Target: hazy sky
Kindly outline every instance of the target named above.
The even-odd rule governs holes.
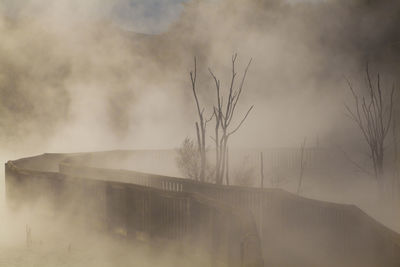
[[[126,28],[146,32],[156,32],[165,30],[168,26],[169,22],[178,16],[182,9],[182,3],[189,1],[187,0],[149,0],[145,1],[141,0],[118,0],[114,1],[115,5],[112,11],[112,17],[119,22],[119,24]],[[285,0],[292,3],[310,1],[322,1],[320,0]],[[219,1],[217,0],[205,0],[208,1]]]
[[[89,15],[91,16],[95,15],[96,18],[106,19],[110,19],[125,29],[147,33],[155,33],[166,30],[170,22],[177,18],[182,9],[182,3],[189,1],[187,0],[116,0],[111,2],[103,0],[87,0],[84,5],[91,6],[92,13]],[[40,12],[42,5],[48,5],[48,1],[34,0],[27,1],[21,0],[0,0],[0,9],[5,9],[7,14],[12,15],[21,14],[25,7],[29,5],[34,5],[38,6],[37,10]],[[290,2],[319,1],[322,0],[286,0]],[[72,0],[69,5],[75,5],[80,1]],[[219,1],[217,0],[206,0],[209,1]],[[89,14],[79,14],[86,16]],[[76,16],[80,16],[77,12]]]
[[[84,6],[84,12],[76,12],[71,20],[76,19],[80,16],[84,16],[87,19],[110,19],[126,29],[149,33],[163,31],[168,26],[169,22],[177,18],[182,8],[181,4],[188,0],[117,0],[113,1],[99,0],[89,0],[82,3],[80,1],[70,0],[66,9],[75,8]],[[0,10],[4,10],[6,14],[11,16],[26,15],[32,15],[36,16],[39,14],[26,14],[27,7],[29,7],[30,12],[33,11],[39,13],[46,9],[61,5],[56,2],[49,5],[49,1],[37,0],[32,0],[28,1],[20,0],[0,0]],[[90,9],[90,14],[87,13]],[[34,9],[31,8],[34,5]]]

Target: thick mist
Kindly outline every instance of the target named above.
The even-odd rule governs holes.
[[[253,61],[246,83],[240,112],[253,103],[256,108],[232,142],[241,147],[297,146],[304,137],[326,144],[334,142],[357,142],[359,136],[357,131],[344,115],[345,111],[343,105],[350,98],[345,78],[352,80],[356,84],[363,85],[363,72],[368,59],[374,71],[382,72],[383,80],[390,84],[396,71],[396,15],[397,5],[392,0],[379,3],[332,1],[289,3],[282,1],[233,1],[194,1],[185,3],[180,17],[175,22],[165,18],[167,29],[158,34],[139,34],[120,26],[120,22],[115,19],[118,9],[125,5],[112,5],[102,1],[90,1],[85,4],[63,0],[56,4],[41,0],[37,0],[24,4],[12,4],[6,1],[2,6],[1,28],[3,39],[1,50],[1,110],[2,143],[14,150],[18,147],[31,147],[43,151],[43,146],[52,150],[67,149],[104,149],[109,147],[150,148],[170,148],[179,145],[185,136],[194,136],[193,125],[195,110],[190,88],[189,70],[193,67],[193,56],[199,57],[200,98],[211,107],[215,93],[207,67],[213,69],[226,89],[230,73],[230,56],[237,51],[240,71],[251,57]],[[162,9],[167,18],[177,4],[173,4]],[[353,129],[355,138],[348,135]]]
[[[210,114],[215,98],[215,87],[208,71],[210,67],[221,80],[222,91],[227,89],[231,73],[231,55],[238,52],[238,72],[242,73],[249,59],[253,59],[245,84],[235,123],[239,122],[242,115],[251,104],[254,108],[242,127],[230,140],[233,149],[261,149],[275,147],[299,148],[303,140],[307,137],[307,147],[319,146],[333,150],[331,157],[341,158],[345,164],[334,163],[347,168],[329,168],[329,179],[318,181],[319,172],[306,173],[304,194],[309,197],[347,203],[355,203],[393,228],[400,229],[399,213],[383,211],[376,201],[375,181],[352,164],[353,159],[368,169],[369,164],[364,141],[356,125],[346,116],[345,103],[352,103],[352,96],[347,87],[346,78],[359,90],[365,86],[364,73],[367,61],[374,74],[380,71],[383,86],[390,87],[392,83],[399,84],[400,45],[399,41],[400,3],[388,0],[382,1],[353,0],[299,1],[262,0],[173,1],[169,4],[154,1],[148,6],[137,1],[70,1],[33,0],[25,1],[0,1],[0,140],[2,161],[48,152],[69,152],[120,149],[175,149],[188,136],[195,139],[194,121],[197,115],[191,88],[189,72],[193,67],[193,56],[198,58],[199,92],[200,101],[206,106],[205,113]],[[47,225],[35,220],[34,211],[26,211],[12,216],[7,212],[4,201],[4,179],[0,176],[0,217],[5,219],[0,221],[0,253],[15,253],[2,251],[1,247],[24,247],[26,221],[43,234]],[[56,229],[67,229],[77,236],[74,242],[79,243],[79,232],[60,223],[49,237],[41,249],[47,251],[49,244],[56,244],[61,254],[55,261],[62,263],[70,242]],[[100,264],[94,256],[102,253],[110,247],[97,247],[92,251],[81,253],[87,257],[88,266]],[[150,161],[136,168],[149,172],[154,163]],[[295,191],[295,181],[280,186],[290,191]],[[102,240],[114,244],[106,238],[94,236],[91,242]],[[388,140],[387,151],[393,154],[393,145]],[[164,165],[160,164],[154,172],[162,174]],[[116,248],[108,258],[113,259],[119,253]],[[254,169],[253,176],[258,179],[258,169]],[[144,254],[149,253],[148,248],[140,247]],[[244,163],[239,160],[236,164],[240,168]],[[393,162],[386,162],[391,171]],[[258,183],[245,181],[248,186]],[[168,259],[172,267],[175,259]],[[212,140],[208,139],[208,145],[212,147]],[[152,262],[148,266],[160,264]]]

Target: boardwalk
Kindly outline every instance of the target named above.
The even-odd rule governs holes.
[[[354,206],[330,203],[303,198],[278,189],[262,189],[234,186],[221,186],[196,182],[184,179],[117,169],[112,169],[113,162],[126,161],[139,152],[131,151],[104,152],[75,154],[47,154],[6,163],[6,195],[9,203],[16,206],[34,202],[44,198],[50,201],[56,210],[74,210],[73,214],[86,217],[86,222],[100,230],[123,236],[128,239],[149,239],[172,240],[201,247],[209,257],[210,265],[253,266],[400,266],[400,239],[398,234],[384,227]]]

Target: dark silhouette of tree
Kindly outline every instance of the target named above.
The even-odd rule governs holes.
[[[213,139],[215,143],[216,151],[216,184],[222,184],[225,173],[226,184],[229,184],[229,177],[227,167],[229,163],[227,157],[228,141],[231,135],[238,131],[250,113],[254,106],[251,106],[247,111],[240,122],[233,129],[231,126],[235,113],[237,105],[243,91],[243,87],[247,74],[250,65],[252,60],[251,59],[246,67],[243,75],[237,88],[235,90],[237,74],[235,67],[237,58],[237,54],[232,55],[232,74],[228,90],[228,95],[225,97],[221,94],[220,81],[210,68],[209,71],[215,83],[217,103],[214,107],[214,115],[216,123],[215,126],[215,135]],[[226,103],[223,102],[225,98]]]
[[[300,195],[301,191],[301,187],[302,187],[304,171],[306,163],[304,156],[304,152],[307,139],[308,138],[304,138],[302,145],[301,143],[300,152],[300,165],[299,180],[297,190],[297,194]]]
[[[191,80],[193,94],[195,99],[196,107],[198,115],[198,121],[195,122],[195,125],[197,137],[198,149],[200,161],[200,171],[198,177],[195,177],[196,180],[200,180],[201,182],[205,182],[205,171],[207,162],[206,155],[206,132],[207,124],[211,121],[213,117],[213,112],[210,118],[206,119],[204,118],[204,114],[205,108],[200,105],[196,90],[197,72],[197,61],[195,56],[194,61],[194,70],[190,72],[190,76]]]
[[[192,90],[195,101],[198,119],[195,123],[196,134],[197,138],[197,148],[199,156],[200,166],[198,175],[194,179],[204,182],[207,168],[206,147],[206,136],[207,124],[215,117],[215,136],[211,136],[215,143],[216,156],[215,173],[215,182],[222,185],[225,176],[226,184],[229,184],[229,172],[228,141],[231,135],[238,131],[248,116],[253,107],[250,107],[240,121],[235,127],[230,127],[235,114],[236,108],[243,91],[244,84],[251,61],[250,60],[239,83],[237,85],[237,73],[235,67],[237,58],[237,54],[232,55],[232,75],[227,92],[226,103],[224,103],[224,97],[221,92],[220,81],[209,67],[209,72],[212,77],[216,87],[216,105],[213,106],[213,111],[210,117],[206,118],[204,117],[205,108],[200,103],[197,91],[197,61],[195,56],[194,61],[194,69],[190,73]],[[186,142],[186,148],[194,146]]]
[[[367,83],[366,87],[367,91],[363,94],[358,94],[354,89],[350,81],[346,81],[354,99],[353,109],[346,105],[347,114],[358,127],[368,145],[369,151],[369,155],[371,159],[373,167],[373,173],[376,180],[380,182],[381,186],[383,181],[384,175],[385,141],[390,128],[392,126],[393,112],[393,102],[395,90],[395,85],[389,90],[382,89],[380,74],[377,72],[376,81],[373,81],[367,63],[366,70],[366,77]]]

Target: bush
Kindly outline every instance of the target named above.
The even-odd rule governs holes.
[[[184,177],[195,180],[199,180],[201,164],[200,163],[201,160],[199,150],[197,146],[193,140],[187,137],[184,140],[181,146],[177,149],[177,153],[176,162],[179,169]],[[214,174],[214,170],[216,169],[207,162],[206,161],[205,177],[205,181],[210,182],[215,182]]]
[[[176,159],[177,165],[180,170],[184,176],[190,179],[198,180],[200,172],[200,155],[197,147],[194,143],[194,141],[189,138],[185,138],[180,148],[178,148],[177,153],[178,154]]]

